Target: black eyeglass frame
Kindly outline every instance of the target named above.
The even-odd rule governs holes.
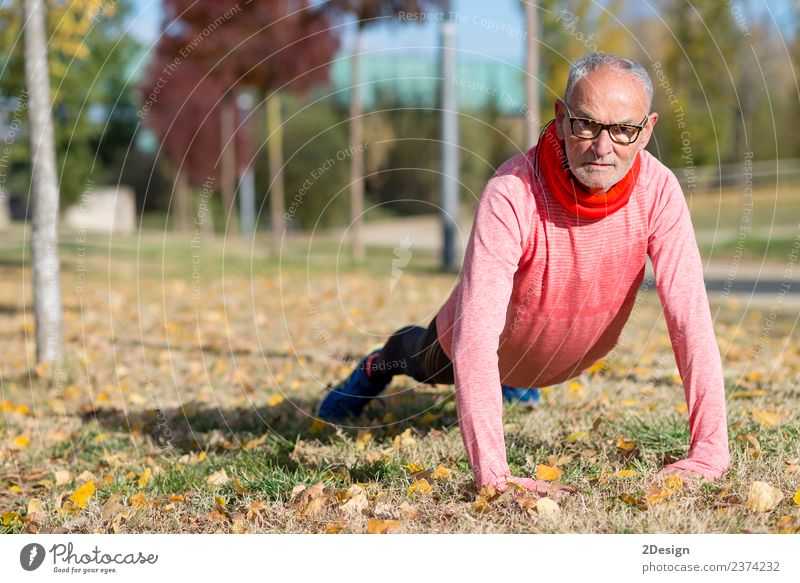
[[[622,145],[630,145],[634,143],[645,128],[650,114],[648,112],[639,125],[632,124],[618,123],[605,124],[597,120],[589,118],[573,116],[570,108],[565,101],[560,100],[568,112],[568,119],[570,122],[570,128],[572,135],[578,139],[587,140],[594,140],[601,134],[604,129],[607,130],[610,139],[615,143]],[[594,124],[600,129],[591,137],[585,137],[577,135],[574,128],[575,121],[585,121]],[[621,142],[614,138],[610,129],[615,128],[622,128],[635,129],[638,131],[631,140],[627,142]]]

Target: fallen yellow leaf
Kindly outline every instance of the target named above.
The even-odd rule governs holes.
[[[138,481],[138,487],[142,489],[146,487],[149,481],[152,474],[152,470],[148,467],[141,475]]]
[[[424,471],[423,467],[417,464],[413,463],[410,463],[405,466],[412,474],[417,473]]]
[[[395,530],[400,528],[401,524],[398,520],[382,520],[377,518],[373,518],[368,521],[367,528],[367,534],[383,534],[387,533],[391,530]]]
[[[635,470],[628,469],[618,470],[617,475],[620,477],[633,477],[638,475],[638,472]]]
[[[16,512],[4,512],[0,517],[0,521],[3,526],[11,526],[21,522],[20,515]]]
[[[423,479],[416,480],[407,490],[408,495],[429,495],[432,491],[432,487],[426,479],[422,478]]]
[[[536,477],[538,480],[549,481],[558,480],[561,476],[563,474],[563,470],[559,469],[559,468],[542,464],[538,464],[536,468]]]
[[[437,480],[449,480],[454,470],[440,465],[433,471],[430,478]]]
[[[619,438],[617,442],[617,448],[623,451],[627,452],[631,451],[636,448],[636,441],[628,440],[623,438]]]
[[[795,505],[796,505],[800,506],[800,488],[798,488],[792,499]]]
[[[566,441],[570,443],[580,441],[588,437],[588,432],[584,431],[577,431],[572,433],[566,437]]]
[[[90,497],[93,496],[96,490],[94,482],[87,482],[76,489],[68,499],[72,504],[74,508],[81,509],[85,508]]]
[[[145,508],[148,504],[148,500],[147,496],[143,493],[137,493],[130,497],[129,502],[132,508]]]
[[[279,394],[276,394],[267,399],[267,402],[266,402],[269,407],[275,407],[279,405],[285,400],[283,395]]]
[[[763,426],[767,428],[775,427],[781,423],[783,416],[779,413],[762,409],[753,409],[751,413],[754,419]]]
[[[24,448],[28,446],[30,441],[28,437],[24,436],[18,436],[13,439],[13,448],[18,450]]]

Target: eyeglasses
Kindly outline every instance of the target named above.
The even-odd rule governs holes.
[[[571,127],[572,134],[579,139],[590,140],[596,139],[604,129],[607,130],[610,138],[614,142],[623,145],[629,145],[636,141],[640,133],[644,128],[649,114],[647,114],[639,125],[626,124],[622,123],[608,124],[604,124],[593,119],[573,116],[569,107],[566,103],[562,101],[567,110]]]

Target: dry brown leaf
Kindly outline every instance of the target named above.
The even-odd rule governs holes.
[[[784,497],[781,491],[770,484],[762,481],[756,481],[751,484],[748,494],[746,505],[748,509],[758,512],[768,512],[774,509]]]
[[[629,505],[637,508],[641,510],[647,510],[647,504],[645,500],[641,498],[638,498],[628,493],[624,493],[619,496],[620,500]]]
[[[551,519],[554,519],[560,517],[561,510],[557,502],[554,500],[545,497],[538,500],[535,507],[538,514]]]
[[[39,524],[43,523],[46,519],[46,513],[42,501],[35,498],[29,500],[27,507],[26,518],[30,521]]]
[[[213,486],[222,486],[228,483],[230,479],[227,474],[225,468],[212,473],[207,479],[207,484]]]
[[[323,531],[323,534],[337,534],[341,532],[345,527],[344,523],[328,523]]]
[[[347,501],[341,506],[341,510],[352,516],[360,515],[368,506],[368,500],[364,489],[357,485],[352,485],[347,491],[349,494]]]
[[[410,520],[413,520],[417,518],[421,515],[420,511],[406,501],[404,501],[398,508],[398,509],[404,517]]]
[[[532,515],[536,510],[536,506],[539,499],[535,496],[526,495],[524,496],[517,496],[515,500],[519,507],[529,515]]]

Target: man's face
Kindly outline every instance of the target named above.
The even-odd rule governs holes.
[[[633,143],[625,145],[612,142],[608,130],[604,130],[594,139],[580,139],[572,134],[568,113],[561,99],[555,102],[556,116],[556,128],[559,139],[565,142],[566,153],[573,175],[593,193],[605,192],[625,176],[633,164],[636,154],[647,145],[658,117],[656,113],[649,114],[644,128]],[[573,117],[589,118],[604,123],[619,123],[639,125],[646,116],[648,104],[647,93],[641,82],[631,74],[608,67],[599,67],[575,83],[568,105]]]

